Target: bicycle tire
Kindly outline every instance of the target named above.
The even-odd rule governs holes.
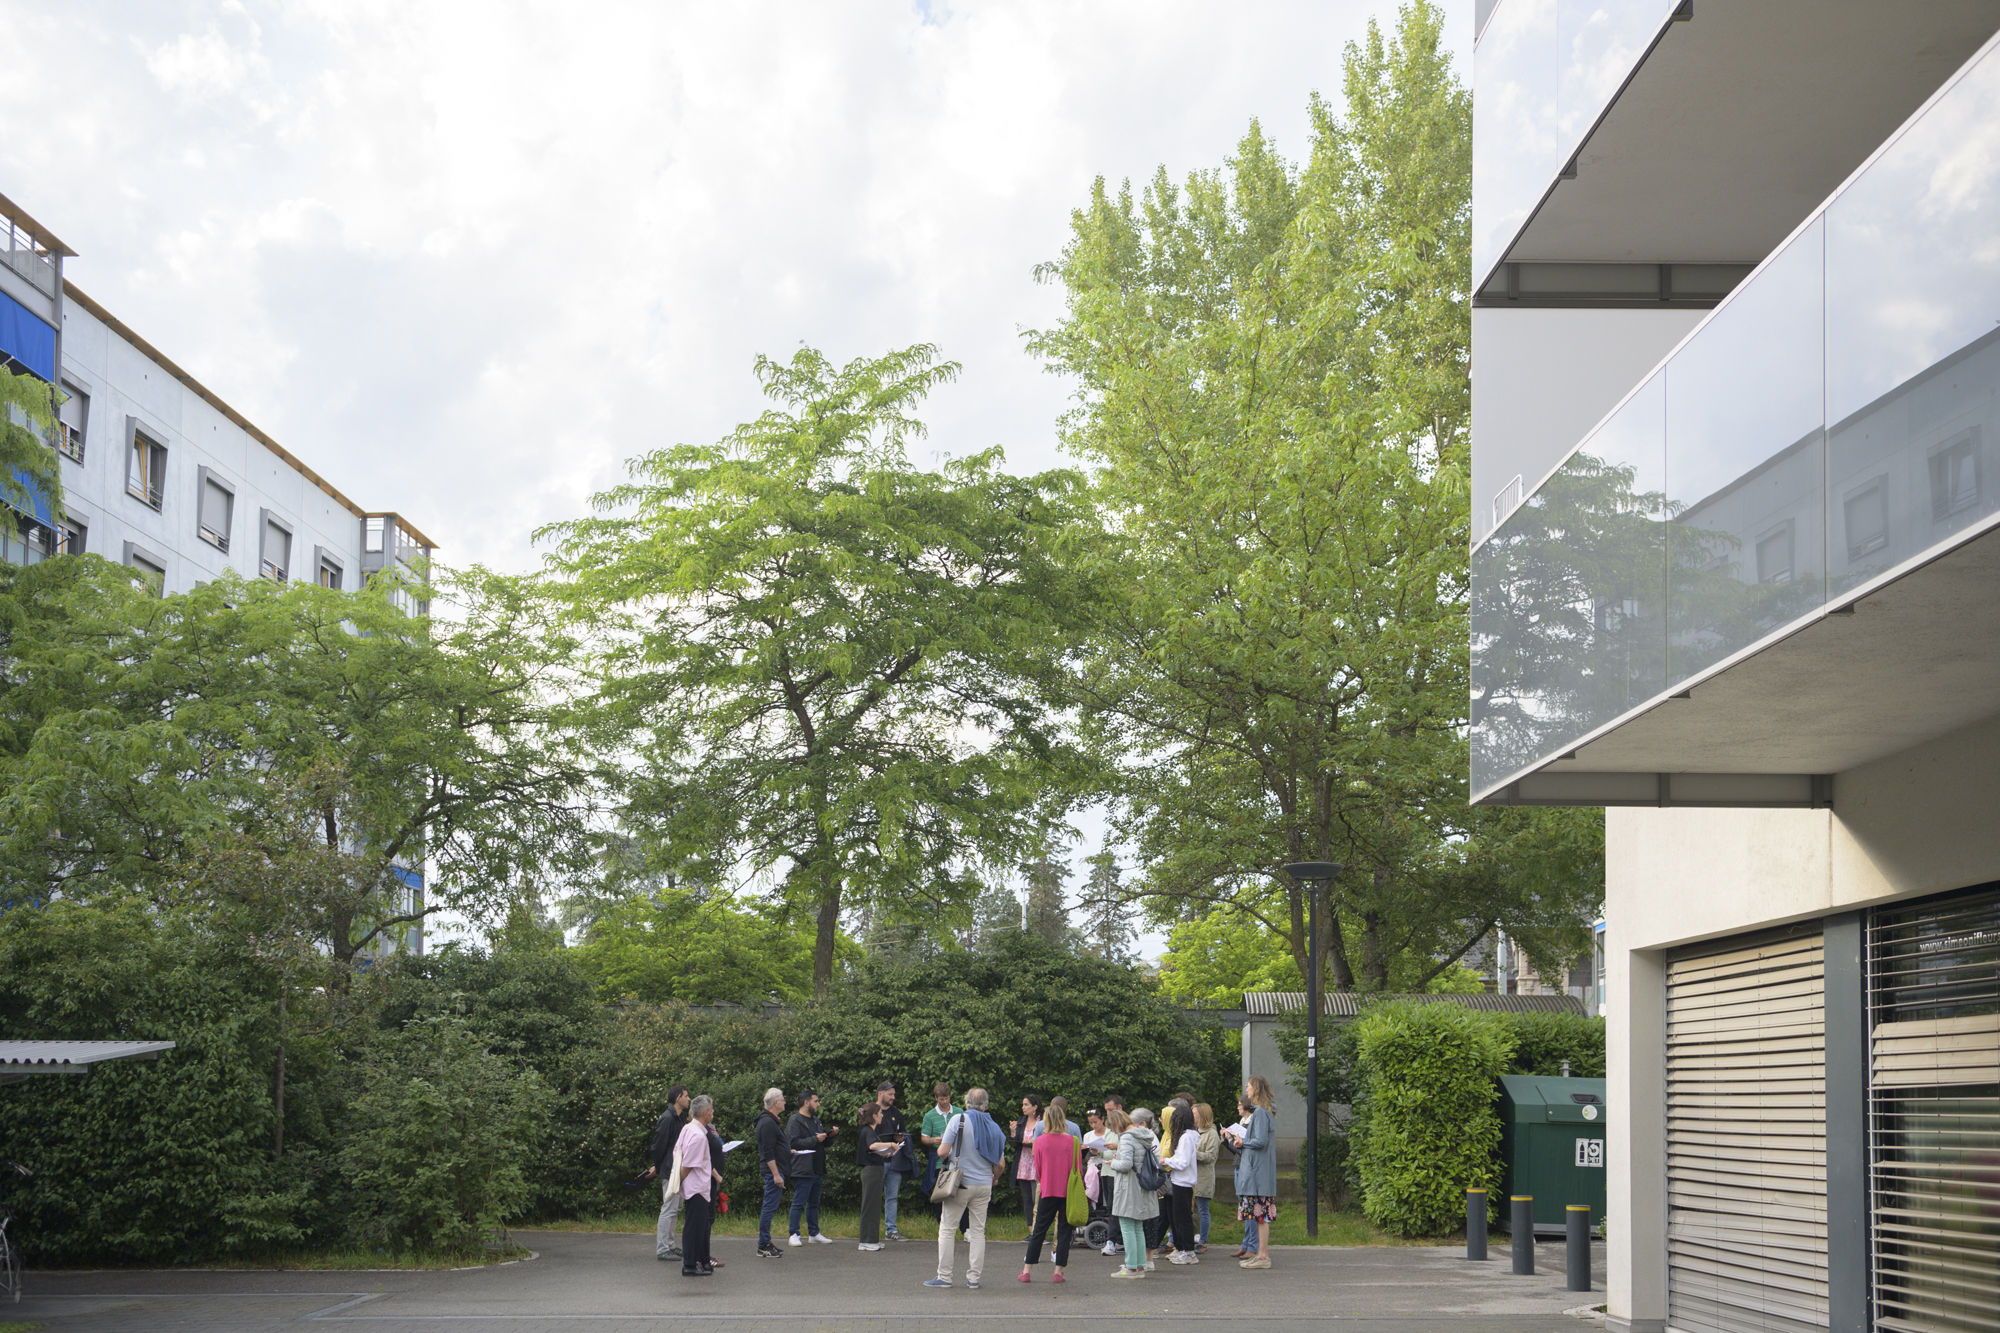
[[[0,1292],[17,1304],[21,1298],[21,1258],[7,1232],[12,1216],[0,1217],[0,1285]]]

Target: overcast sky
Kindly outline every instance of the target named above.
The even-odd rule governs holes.
[[[397,509],[440,544],[442,560],[529,568],[536,526],[582,513],[589,495],[620,478],[624,458],[663,443],[712,441],[761,408],[749,364],[808,343],[841,360],[928,340],[965,366],[962,378],[930,401],[931,449],[957,454],[999,443],[1020,471],[1059,464],[1053,426],[1070,390],[1023,353],[1020,334],[1059,317],[1059,291],[1034,283],[1032,266],[1057,256],[1092,182],[1219,166],[1254,116],[1288,157],[1303,157],[1308,94],[1338,98],[1342,48],[1375,16],[1393,27],[1393,0],[964,4],[814,0],[793,4],[332,0],[220,2],[0,0],[0,189],[70,245],[70,279],[367,509]],[[1469,81],[1471,0],[1449,0],[1450,35]]]

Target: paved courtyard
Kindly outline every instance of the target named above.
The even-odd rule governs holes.
[[[716,1253],[727,1265],[712,1279],[687,1279],[653,1257],[650,1235],[516,1232],[538,1257],[504,1266],[451,1273],[118,1271],[29,1274],[29,1295],[16,1307],[0,1306],[0,1318],[43,1323],[51,1333],[121,1333],[176,1328],[252,1333],[320,1323],[368,1333],[536,1333],[618,1333],[847,1330],[904,1322],[1126,1320],[1209,1329],[1219,1321],[1322,1322],[1348,1333],[1469,1333],[1589,1333],[1601,1323],[1564,1312],[1602,1301],[1565,1290],[1561,1243],[1539,1245],[1536,1276],[1513,1277],[1504,1243],[1482,1265],[1466,1261],[1459,1250],[1426,1248],[1278,1248],[1270,1271],[1245,1271],[1225,1260],[1179,1269],[1164,1265],[1141,1284],[1113,1280],[1110,1260],[1094,1254],[1074,1254],[1067,1284],[1051,1285],[1048,1264],[1039,1265],[1033,1284],[1019,1284],[1020,1243],[991,1245],[981,1290],[965,1290],[962,1246],[954,1290],[926,1289],[920,1284],[935,1271],[935,1244],[915,1241],[864,1255],[852,1243],[789,1249],[780,1260],[757,1260],[751,1237],[717,1237]]]

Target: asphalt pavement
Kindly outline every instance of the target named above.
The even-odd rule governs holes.
[[[363,1333],[625,1333],[765,1333],[840,1333],[916,1321],[1133,1320],[1194,1330],[1228,1320],[1315,1322],[1350,1333],[1589,1333],[1600,1323],[1584,1311],[1604,1298],[1566,1290],[1561,1243],[1539,1245],[1537,1275],[1513,1277],[1506,1245],[1494,1245],[1492,1260],[1474,1264],[1453,1248],[1275,1248],[1271,1270],[1242,1270],[1218,1247],[1199,1266],[1166,1265],[1138,1283],[1111,1278],[1114,1261],[1094,1253],[1074,1252],[1065,1285],[1053,1285],[1046,1260],[1027,1285],[1018,1282],[1023,1247],[1018,1242],[990,1244],[980,1290],[964,1288],[966,1248],[957,1248],[953,1289],[925,1289],[936,1268],[935,1243],[915,1241],[859,1253],[853,1241],[784,1249],[783,1259],[758,1260],[751,1237],[717,1237],[714,1251],[726,1264],[712,1279],[683,1278],[677,1264],[657,1261],[650,1235],[516,1231],[535,1258],[486,1268],[444,1272],[351,1272],[180,1270],[29,1273],[20,1304],[0,1307],[0,1319],[41,1323],[52,1333],[130,1333],[175,1328],[254,1333],[318,1324]]]

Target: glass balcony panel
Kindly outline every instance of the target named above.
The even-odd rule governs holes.
[[[1475,281],[1484,279],[1644,53],[1679,0],[1502,0],[1479,38],[1475,51],[1474,197],[1473,265]]]
[[[1664,379],[1657,374],[1629,398],[1473,555],[1472,757],[1474,789],[1483,790],[1565,747],[1665,689],[1665,526],[1666,425]]]
[[[1842,593],[1922,553],[2000,507],[2000,53],[1989,53],[1834,200],[1827,213],[1828,521],[1832,589]]]
[[[1668,684],[1677,683],[1823,605],[1825,597],[1824,302],[1824,224],[1815,222],[1734,295],[1666,365],[1666,482],[1669,522]]]

